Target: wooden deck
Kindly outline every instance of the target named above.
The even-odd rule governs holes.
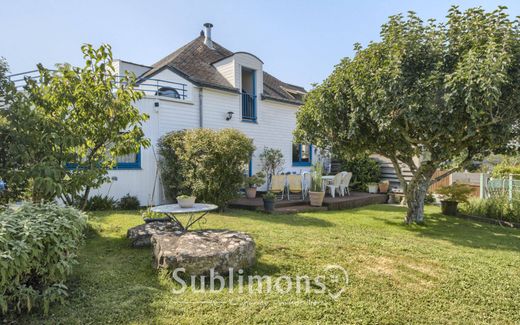
[[[327,196],[324,198],[323,207],[313,207],[309,205],[308,200],[303,200],[295,195],[292,195],[291,200],[277,200],[275,203],[275,212],[284,213],[294,213],[312,211],[335,210],[350,209],[373,204],[387,203],[387,194],[372,194],[361,192],[351,192],[351,195],[342,197],[338,196],[334,198]],[[263,202],[262,198],[258,197],[254,199],[248,199],[244,197],[232,201],[229,203],[229,207],[256,211],[263,211]]]

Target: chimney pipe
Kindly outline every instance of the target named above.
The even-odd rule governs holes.
[[[211,28],[214,26],[210,23],[205,23],[203,26],[205,27],[205,31],[204,35],[205,35],[204,43],[208,48],[213,49],[214,49],[211,37]]]

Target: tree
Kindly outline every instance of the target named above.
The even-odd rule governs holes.
[[[113,66],[111,49],[109,45],[102,45],[96,50],[89,44],[82,46],[86,66],[80,68],[66,64],[58,65],[55,71],[46,70],[42,65],[37,65],[40,75],[38,80],[26,79],[27,84],[25,88],[31,106],[28,112],[31,119],[23,116],[27,113],[27,108],[19,109],[9,106],[7,110],[13,139],[9,149],[13,157],[23,157],[24,162],[23,167],[13,172],[17,177],[30,180],[33,200],[51,200],[58,197],[68,204],[77,204],[84,209],[91,189],[98,187],[108,180],[108,170],[114,166],[118,156],[137,152],[140,148],[149,146],[149,140],[145,138],[141,125],[148,117],[132,105],[142,97],[142,92],[135,89],[135,75],[116,76]]]
[[[476,7],[461,13],[457,7],[451,7],[445,24],[438,24],[433,19],[425,23],[411,11],[406,19],[401,15],[391,16],[381,31],[381,41],[370,43],[365,49],[356,44],[354,58],[344,58],[330,76],[308,94],[304,105],[297,114],[296,141],[308,141],[341,154],[377,153],[387,157],[391,160],[405,192],[408,206],[406,222],[422,222],[424,217],[424,198],[430,185],[471,162],[475,158],[503,148],[517,136],[520,117],[520,37],[518,21],[509,19],[502,6],[490,13]],[[413,175],[409,183],[405,181],[400,163],[407,164]],[[449,171],[435,179],[431,178],[436,169],[450,165]]]
[[[272,176],[280,172],[284,164],[283,152],[279,149],[264,147],[264,149],[260,155],[259,158],[262,165],[262,170],[267,176],[267,188],[269,191],[271,182]]]

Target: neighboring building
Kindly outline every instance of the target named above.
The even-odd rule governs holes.
[[[211,24],[205,24],[206,31],[195,39],[151,66],[142,65],[119,60],[115,62],[117,74],[122,75],[126,71],[132,71],[138,76],[140,89],[147,95],[136,104],[140,111],[148,114],[150,118],[143,126],[146,136],[150,138],[153,146],[138,153],[119,158],[118,166],[110,172],[112,181],[94,192],[119,198],[127,193],[137,196],[142,204],[159,204],[166,201],[157,169],[157,140],[169,131],[201,127],[214,129],[231,128],[238,129],[253,139],[256,150],[251,162],[250,173],[257,173],[260,168],[259,155],[265,146],[282,150],[285,160],[284,170],[299,173],[309,168],[318,151],[310,145],[292,144],[292,133],[296,124],[296,112],[306,92],[304,88],[283,82],[263,70],[263,61],[253,54],[245,52],[231,52],[211,39]]]

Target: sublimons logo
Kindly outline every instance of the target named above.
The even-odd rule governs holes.
[[[214,272],[211,268],[209,276],[202,275],[198,276],[192,275],[188,281],[185,277],[185,268],[180,268],[174,269],[172,275],[173,280],[181,286],[177,289],[173,289],[173,293],[177,294],[181,294],[191,288],[191,291],[200,293],[207,292],[219,292],[227,290],[231,293],[233,292],[253,294],[258,293],[271,294],[269,293],[282,294],[287,294],[293,292],[300,294],[328,294],[332,299],[337,300],[345,290],[349,282],[348,272],[342,267],[338,265],[327,265],[323,270],[322,274],[312,277],[305,275],[299,275],[293,276],[283,275],[275,277],[267,275],[244,275],[244,271],[240,268],[237,272],[232,268],[229,269],[229,275],[227,278]]]

